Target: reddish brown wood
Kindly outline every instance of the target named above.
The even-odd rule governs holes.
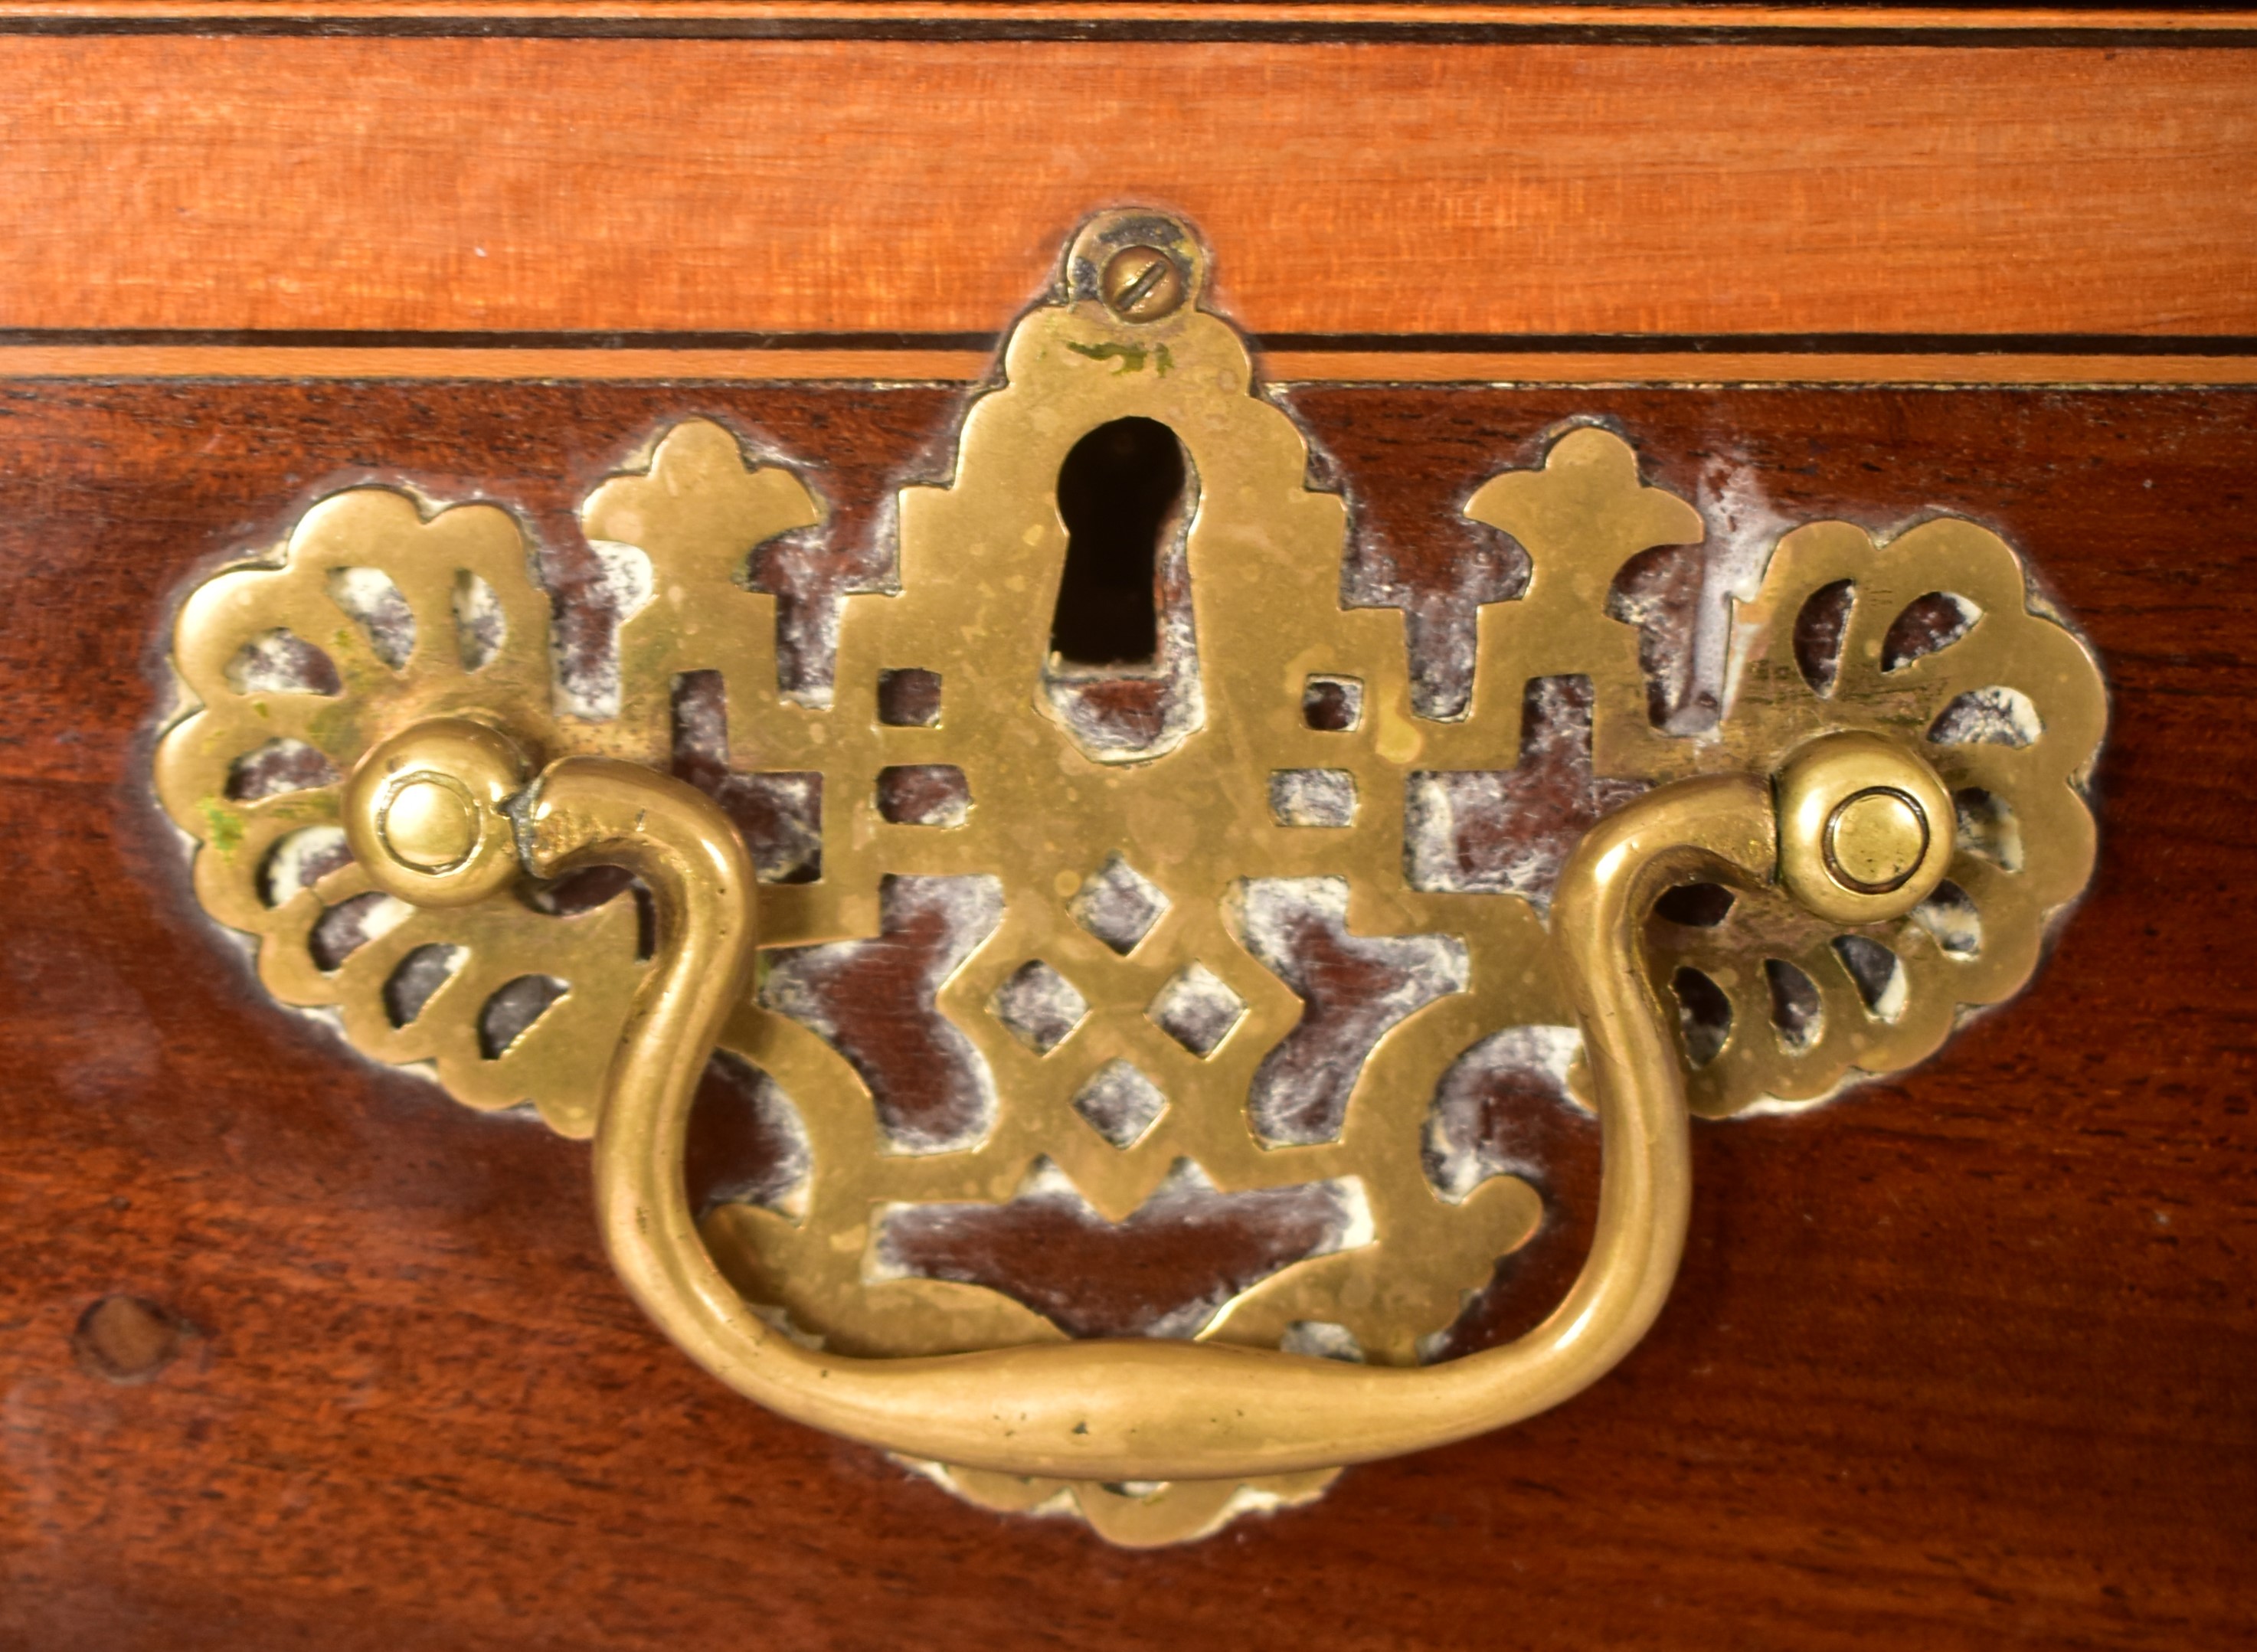
[[[2034,557],[2103,651],[2117,695],[2098,885],[2034,989],[1910,1076],[1803,1117],[1698,1126],[1696,1215],[1685,1273],[1659,1328],[1622,1369],[1574,1403],[1503,1435],[1348,1475],[1327,1500],[1188,1549],[1139,1556],[965,1508],[885,1463],[731,1400],[655,1337],[610,1280],[588,1221],[585,1151],[515,1119],[472,1117],[414,1078],[374,1073],[265,1000],[198,917],[145,778],[167,593],[223,553],[265,542],[315,493],[379,474],[516,503],[563,559],[572,502],[664,419],[707,412],[821,464],[833,499],[868,500],[945,429],[955,398],[925,388],[18,385],[0,394],[0,883],[11,939],[0,952],[0,1230],[17,1264],[0,1282],[0,1643],[33,1648],[669,1648],[730,1640],[827,1647],[1256,1643],[1362,1647],[2220,1648],[2240,1644],[2257,1598],[2246,1563],[2257,1528],[2253,1164],[2246,700],[2257,685],[2256,401],[2247,393],[1301,390],[1292,400],[1360,500],[1367,558],[1401,589],[1468,602],[1456,504],[1571,413],[1617,418],[1660,479],[1691,495],[1752,479],[1780,514],[1895,524],[1944,505],[1993,522]],[[181,1329],[169,1363],[131,1386],[88,1370],[74,1345],[90,1307],[124,1294]],[[1526,1252],[1481,1329],[1513,1329],[1573,1266],[1588,1162],[1560,1145],[1554,1234]]]
[[[988,331],[1044,287],[1073,226],[1098,208],[1141,201],[1186,213],[1213,241],[1228,308],[1257,333],[2257,332],[2249,253],[2257,242],[2257,82],[2244,50],[2038,48],[2013,53],[1953,46],[1286,44],[15,37],[1,39],[3,328]]]
[[[1117,1227],[1099,1226],[1058,1201],[1025,1201],[1010,1206],[933,1205],[906,1211],[887,1225],[888,1255],[915,1274],[1005,1289],[1077,1337],[1143,1335],[1171,1319],[1196,1325],[1240,1292],[1292,1262],[1318,1252],[1340,1221],[1331,1189],[1314,1184],[1209,1195],[1187,1209],[1171,1209],[1165,1200],[1135,1213]]]

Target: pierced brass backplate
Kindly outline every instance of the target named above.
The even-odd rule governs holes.
[[[567,1136],[594,1133],[657,975],[685,968],[681,900],[661,889],[656,964],[629,895],[561,911],[547,882],[533,776],[591,757],[671,773],[682,720],[725,705],[727,770],[770,779],[803,839],[796,859],[756,843],[758,965],[718,1024],[719,1047],[756,1071],[794,1148],[777,1182],[702,1214],[702,1244],[776,1336],[846,1364],[1065,1343],[1059,1324],[999,1289],[906,1272],[889,1237],[906,1214],[1061,1198],[1115,1224],[1169,1197],[1299,1188],[1330,1211],[1329,1240],[1173,1332],[1412,1372],[1544,1212],[1532,1187],[1439,1118],[1436,1096],[1460,1064],[1518,1052],[1586,1105],[1618,1083],[1588,1053],[1615,1037],[1546,920],[1565,894],[1557,843],[1469,877],[1433,851],[1518,760],[1532,682],[1587,697],[1593,769],[1625,812],[1674,797],[1759,814],[1770,848],[1705,925],[1626,906],[1638,1017],[1663,1016],[1657,1093],[1707,1117],[1813,1101],[1926,1058],[1966,1014],[2019,990],[2093,865],[2094,828],[2083,793],[2106,714],[2098,667],[1993,532],[1942,515],[1884,539],[1838,521],[1787,531],[1730,618],[1718,715],[1680,733],[1656,726],[1634,626],[1609,600],[1626,562],[1709,531],[1687,501],[1645,482],[1631,443],[1596,424],[1559,432],[1537,467],[1494,474],[1464,507],[1525,549],[1533,571],[1520,596],[1482,609],[1471,702],[1453,719],[1417,708],[1400,611],[1342,606],[1348,502],[1312,484],[1306,438],[1259,386],[1243,340],[1204,305],[1206,253],[1173,220],[1117,212],[1081,231],[1052,297],[1022,318],[961,425],[952,480],[900,492],[897,591],[846,599],[826,704],[779,688],[775,600],[744,583],[755,549],[827,519],[809,482],[710,421],[684,421],[584,502],[582,528],[647,592],[619,628],[616,685],[568,698],[525,530],[506,509],[364,486],[319,501],[270,557],[213,575],[186,598],[173,642],[185,706],[157,749],[159,796],[196,847],[194,886],[212,917],[256,938],[259,978],[282,1003],[334,1012],[346,1041],[378,1061],[423,1065],[469,1106],[532,1109]],[[1053,646],[1069,535],[1058,478],[1078,443],[1142,420],[1179,443],[1186,501],[1157,554],[1148,653],[1078,663]],[[1343,1414],[1341,1452],[1182,1443],[1154,1461],[1232,1465],[1206,1477],[1047,1471],[998,1446],[978,1469],[923,1465],[959,1493],[1001,1510],[1073,1509],[1118,1542],[1181,1542],[1246,1511],[1312,1499],[1367,1448]],[[930,988],[935,1058],[967,1078],[937,1114],[875,1091],[817,989],[855,948],[916,924],[962,936]],[[1311,925],[1390,967],[1397,986],[1345,1057],[1309,1052],[1312,989],[1292,938]],[[1569,873],[1580,898],[1610,876],[1596,839]],[[907,1436],[774,1400],[858,1438]]]

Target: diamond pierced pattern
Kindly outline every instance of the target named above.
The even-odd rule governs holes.
[[[1193,962],[1171,980],[1148,1007],[1147,1017],[1192,1054],[1204,1058],[1211,1055],[1245,1014],[1246,1002],[1227,982],[1199,962]]]
[[[1170,901],[1161,890],[1116,852],[1086,880],[1067,904],[1076,920],[1115,952],[1124,955],[1131,952],[1169,909]]]
[[[990,1011],[1015,1038],[1039,1054],[1046,1055],[1077,1028],[1088,1012],[1087,1001],[1071,982],[1042,960],[1029,961],[997,988],[990,1001]]]
[[[1167,1098],[1140,1069],[1126,1060],[1115,1060],[1100,1067],[1073,1097],[1072,1107],[1100,1135],[1118,1150],[1128,1149],[1153,1126],[1167,1106]]]

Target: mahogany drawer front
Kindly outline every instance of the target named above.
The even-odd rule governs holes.
[[[15,927],[0,988],[0,1203],[18,1262],[0,1290],[0,1645],[633,1648],[746,1634],[786,1646],[1254,1643],[1303,1646],[2229,1647],[2246,1631],[2257,1483],[2248,1009],[2246,702],[2257,678],[2257,386],[2251,383],[2257,32],[2238,18],[1999,20],[1980,45],[1811,13],[1795,37],[1759,18],[1429,12],[1220,7],[1040,14],[962,7],[942,40],[882,9],[646,8],[607,32],[572,9],[183,25],[123,7],[0,16],[0,77],[27,118],[0,216],[19,279],[0,300],[0,882]],[[200,911],[147,775],[168,684],[165,625],[195,578],[274,540],[312,500],[370,480],[503,503],[570,561],[580,500],[672,422],[707,416],[804,468],[834,508],[810,578],[855,579],[891,491],[945,457],[998,332],[1037,290],[1076,219],[1124,199],[1181,209],[1216,247],[1218,298],[1407,589],[1463,605],[1470,491],[1572,418],[1602,419],[1632,441],[1649,479],[1712,510],[1891,528],[1948,508],[2003,534],[2090,639],[2109,677],[2096,880],[2031,989],[1914,1070],[1801,1116],[1696,1124],[1694,1227],[1671,1304],[1638,1351],[1573,1405],[1461,1446],[1350,1471],[1325,1500],[1146,1553],[964,1506],[886,1459],[736,1400],[652,1333],[611,1275],[587,1210],[587,1148],[362,1061],[272,1003]],[[1581,1258],[1598,1176],[1595,1132],[1552,1140],[1547,1219],[1483,1308],[1496,1335],[1535,1322]],[[145,1381],[105,1370],[82,1316],[119,1295],[159,1306],[175,1341]]]

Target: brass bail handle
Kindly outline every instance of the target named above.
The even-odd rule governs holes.
[[[1952,854],[1950,797],[1924,761],[1900,743],[1866,734],[1829,734],[1798,749],[1775,775],[1687,778],[1643,794],[1593,826],[1561,874],[1549,925],[1551,955],[1580,1020],[1603,1141],[1603,1183],[1591,1252],[1566,1298],[1542,1324],[1511,1344],[1424,1368],[1365,1365],[1224,1344],[1136,1339],[1065,1342],[927,1358],[859,1358],[804,1347],[765,1322],[726,1280],[702,1245],[685,1191],[683,1161],[690,1105],[718,1036],[746,985],[756,942],[754,877],[744,844],[720,810],[690,785],[634,764],[584,757],[552,762],[531,785],[513,742],[480,722],[445,718],[415,725],[367,753],[348,785],[344,820],[352,851],[379,889],[423,905],[462,905],[499,892],[523,873],[548,879],[588,864],[619,865],[643,878],[658,906],[658,950],[634,999],[611,1067],[593,1152],[597,1211],[609,1254],[632,1294],[680,1348],[735,1390],[799,1422],[909,1456],[1012,1474],[1093,1480],[1221,1479],[1333,1467],[1441,1445],[1520,1420],[1567,1400],[1606,1373],[1658,1317],[1681,1258],[1690,1203],[1689,1127],[1676,1039],[1639,953],[1644,918],[1665,889],[1690,881],[1781,885],[1808,910],[1839,924],[1878,923],[1903,915],[1933,890]]]

